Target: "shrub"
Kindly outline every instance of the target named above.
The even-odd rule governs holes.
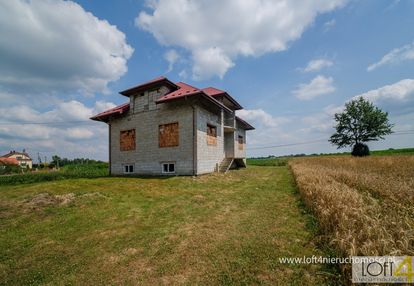
[[[6,165],[0,165],[0,175],[11,174],[15,173],[19,173],[21,169],[20,166],[16,165],[4,164]]]
[[[64,167],[59,171],[55,171],[43,172],[35,173],[35,172],[16,175],[6,176],[0,176],[0,185],[9,185],[27,183],[32,183],[57,180],[77,178],[92,178],[108,176],[108,163],[95,163],[93,164],[89,164],[69,165]]]
[[[362,157],[370,155],[369,149],[367,145],[362,143],[356,143],[353,147],[352,153],[350,153],[354,156]]]

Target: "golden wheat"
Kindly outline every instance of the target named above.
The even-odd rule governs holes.
[[[294,174],[300,192],[306,205],[311,209],[317,218],[319,226],[326,236],[329,244],[334,247],[340,256],[367,255],[414,255],[414,156],[389,156],[358,158],[339,157],[325,157],[303,158],[291,160],[289,164]]]

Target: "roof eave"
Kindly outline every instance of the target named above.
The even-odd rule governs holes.
[[[156,87],[160,86],[164,84],[168,85],[173,88],[177,89],[179,88],[177,85],[166,78],[153,82],[152,82],[145,84],[140,85],[124,90],[118,93],[120,94],[128,97],[135,93],[137,93],[145,90],[152,87]]]
[[[226,92],[222,92],[224,93],[219,93],[211,96],[214,97],[212,98],[219,96],[224,96],[235,106],[234,110],[240,110],[244,108],[232,97]]]
[[[236,107],[235,109],[238,110],[240,110],[244,108],[231,96],[226,92],[224,93],[225,95]]]
[[[128,112],[130,108],[129,102],[123,104],[97,114],[89,118],[91,120],[105,122],[107,123],[110,120],[106,120],[110,117],[113,116],[118,116]]]
[[[243,124],[246,127],[248,127],[244,129],[246,130],[255,130],[255,128],[246,121],[237,116],[236,115],[236,120]]]
[[[93,116],[95,117],[91,117],[88,119],[100,122],[104,122],[106,123],[109,121],[105,120],[106,118],[107,117],[103,117]]]
[[[162,100],[158,100],[157,99],[156,104],[163,103],[167,102],[184,98],[196,95],[201,95],[208,100],[221,108],[222,108],[230,112],[232,112],[232,110],[221,103],[212,97],[208,95],[202,91],[198,92],[186,95],[183,97],[174,97]]]

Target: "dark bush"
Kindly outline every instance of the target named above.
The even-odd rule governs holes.
[[[12,165],[6,164],[8,165],[0,165],[0,175],[11,174],[19,173],[21,169],[20,170],[20,166],[16,165]]]
[[[361,157],[370,155],[369,149],[367,145],[362,143],[358,143],[353,146],[352,155],[355,156]]]

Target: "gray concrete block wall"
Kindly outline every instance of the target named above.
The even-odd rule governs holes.
[[[155,102],[158,98],[166,94],[171,90],[164,86],[163,86],[156,89],[151,90],[136,94],[137,95],[131,96],[130,97],[130,102],[133,112],[135,113],[147,111],[154,110],[158,109],[160,107]]]
[[[234,157],[237,158],[245,158],[246,154],[246,130],[242,129],[239,124],[236,124],[237,127],[235,133],[235,139],[234,144],[235,142],[234,149]],[[239,150],[238,140],[238,136],[240,135],[243,136],[244,140],[244,145],[243,150]]]
[[[111,170],[112,174],[123,174],[123,166],[126,164],[134,164],[134,174],[146,174],[153,175],[162,174],[162,162],[175,162],[176,174],[181,175],[193,175],[193,137],[192,108],[189,106],[180,106],[161,104],[158,109],[142,112],[134,113],[130,111],[126,116],[111,121]],[[179,146],[159,148],[159,125],[179,122]],[[136,149],[131,151],[120,151],[120,130],[136,129]]]
[[[235,144],[234,146],[235,138],[234,140],[235,132],[225,132],[224,135],[225,140],[224,141],[225,156],[231,158],[235,157],[234,156],[234,152]]]
[[[217,114],[208,111],[201,107],[197,107],[197,174],[203,174],[207,173],[214,172],[218,163],[219,165],[225,156],[224,149],[224,142],[223,117],[222,112]],[[207,124],[213,125],[217,127],[217,145],[207,145]]]

